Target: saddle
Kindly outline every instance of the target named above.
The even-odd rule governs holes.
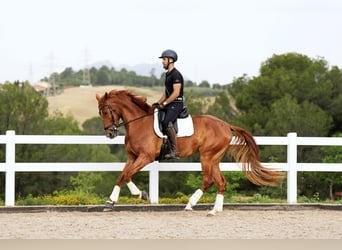
[[[174,122],[173,124],[176,131],[177,137],[191,136],[194,132],[194,128],[192,118],[190,114],[189,114],[186,105],[181,112],[178,117]],[[155,109],[154,114],[154,122],[153,127],[154,125],[154,131],[157,136],[161,138],[167,138],[167,136],[163,134],[162,129],[162,122],[166,115],[164,110],[161,110]]]
[[[173,123],[177,136],[178,137],[184,137],[193,135],[194,131],[194,128],[192,118],[189,114],[186,106],[185,106],[180,113],[177,118]],[[162,129],[162,123],[163,119],[165,119],[166,114],[164,110],[157,110],[156,108],[154,116],[154,131],[158,137],[163,138],[163,144],[162,144],[159,156],[155,159],[159,161],[164,159],[164,155],[169,151],[167,140],[167,136],[163,134]]]
[[[174,120],[173,125],[175,129],[176,133],[178,133],[178,125],[177,120],[179,119],[183,119],[188,117],[189,115],[188,111],[186,106],[185,105],[175,121]],[[163,131],[162,124],[162,123],[164,120],[166,115],[166,111],[164,110],[160,110],[158,111],[158,115],[159,127],[160,131]]]

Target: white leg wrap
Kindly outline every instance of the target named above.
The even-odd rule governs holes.
[[[188,204],[186,206],[185,210],[189,211],[192,210],[192,206],[195,206],[203,194],[202,190],[201,189],[197,189],[194,194],[190,197]]]
[[[214,207],[211,211],[209,211],[208,215],[215,215],[217,211],[218,212],[222,212],[223,210],[223,204],[224,196],[221,194],[217,194]]]
[[[141,197],[141,192],[135,184],[131,181],[128,183],[127,184],[127,185],[132,195]]]
[[[221,194],[217,194],[215,204],[214,206],[214,210],[218,212],[222,212],[223,210],[223,206],[224,196]]]
[[[118,201],[119,195],[121,188],[119,186],[115,185],[115,187],[114,187],[111,195],[110,196],[111,201],[115,203]]]
[[[192,206],[196,205],[198,201],[201,197],[203,194],[202,190],[201,189],[197,189],[194,194],[190,197],[189,201]]]

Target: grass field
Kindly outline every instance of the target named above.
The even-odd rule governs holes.
[[[106,91],[108,92],[113,89],[126,89],[130,91],[135,94],[147,97],[147,102],[151,104],[159,99],[162,93],[162,89],[143,88],[119,86],[115,85],[116,86],[106,86],[84,87],[78,87],[66,88],[62,94],[55,96],[51,96],[47,97],[49,104],[49,113],[52,114],[56,110],[60,111],[65,115],[71,115],[79,124],[80,127],[83,123],[83,122],[98,115],[97,101],[95,97],[96,93],[103,95]]]

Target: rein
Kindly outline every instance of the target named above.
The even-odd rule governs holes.
[[[115,128],[116,129],[122,126],[124,126],[128,124],[139,120],[144,118],[145,117],[152,115],[157,111],[152,112],[154,113],[149,113],[142,116],[138,117],[126,122],[122,122],[118,124],[116,124],[114,120],[114,116],[113,113],[116,113],[119,117],[119,115],[116,110],[112,108],[108,100],[107,100],[105,104],[101,106],[99,106],[99,113],[100,113],[102,109],[106,106],[108,107],[112,118],[112,124]],[[107,126],[103,129],[106,130],[110,128],[110,126]]]
[[[142,116],[138,117],[126,122],[122,122],[118,124],[119,126],[126,125],[133,122],[141,119],[148,116],[152,115],[156,112],[158,111],[154,111],[153,113],[149,113]]]

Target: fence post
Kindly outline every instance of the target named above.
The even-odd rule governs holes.
[[[158,161],[154,161],[154,162],[150,164],[149,179],[149,190],[150,202],[156,204],[160,203],[159,202],[159,172],[158,167],[159,163]]]
[[[287,173],[287,199],[288,203],[292,204],[297,203],[297,133],[287,133],[288,138],[287,153],[288,170]]]
[[[15,204],[15,169],[14,171],[15,163],[15,131],[11,130],[7,131],[6,132],[6,160],[5,158],[6,165],[5,186],[5,205],[8,206],[14,206]]]

